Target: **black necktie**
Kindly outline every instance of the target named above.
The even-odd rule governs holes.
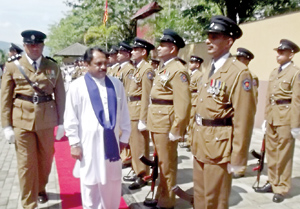
[[[213,64],[212,63],[211,69],[209,73],[209,77],[207,78],[210,78],[214,73],[215,69],[215,65]]]
[[[34,69],[37,70],[37,63],[34,61],[32,65],[33,65]]]
[[[280,66],[278,70],[278,75],[282,70],[282,66]]]

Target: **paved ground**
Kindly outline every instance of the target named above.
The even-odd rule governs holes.
[[[234,179],[233,184],[232,193],[230,197],[230,209],[261,209],[300,209],[300,140],[297,139],[294,157],[293,177],[292,181],[293,187],[283,203],[277,204],[272,202],[272,194],[258,194],[253,191],[252,186],[256,178],[256,173],[251,170],[255,165],[256,167],[257,159],[249,158],[246,177],[239,179]],[[0,209],[21,209],[20,202],[19,187],[17,175],[17,169],[14,145],[9,145],[6,141],[3,136],[2,130],[0,128]],[[178,176],[177,180],[179,185],[190,193],[192,193],[192,156],[190,152],[186,152],[184,148],[178,148],[179,157],[178,164]],[[57,175],[55,163],[54,162],[47,189],[50,201],[45,204],[39,205],[39,208],[60,209],[61,207],[59,196],[59,188],[57,179]],[[144,199],[150,189],[150,185],[143,188],[132,192],[127,189],[128,183],[124,183],[123,188],[123,195],[130,208],[148,208],[143,206]],[[250,149],[260,150],[262,135],[261,131],[259,129],[255,129],[253,135],[252,141]],[[177,198],[176,209],[187,209],[192,207],[186,202]],[[267,178],[265,169],[261,178],[262,185]],[[124,175],[129,172],[129,168],[123,170]]]

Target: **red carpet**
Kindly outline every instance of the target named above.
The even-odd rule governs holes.
[[[79,179],[73,177],[72,173],[74,164],[75,164],[75,159],[72,158],[70,154],[70,149],[67,137],[63,137],[60,141],[55,141],[55,160],[58,174],[58,178],[60,189],[60,195],[62,202],[62,209],[82,209],[80,190],[80,183]],[[129,208],[123,198],[121,198],[119,209],[129,209]]]

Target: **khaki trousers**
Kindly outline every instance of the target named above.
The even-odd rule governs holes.
[[[54,150],[54,143],[53,128],[36,131],[30,131],[15,127],[14,130],[16,140],[16,144],[15,144],[17,160],[18,167],[18,171],[21,193],[21,200],[23,208],[28,209],[32,209],[37,207],[37,201],[38,193],[44,191],[47,183],[48,183],[48,178],[50,173],[53,160]]]
[[[293,157],[295,142],[290,132],[291,130],[290,126],[273,126],[267,123],[266,140],[266,153],[268,169],[268,179],[272,186],[273,192],[284,195],[288,192],[291,187],[291,181],[292,169]]]
[[[191,112],[190,117],[189,124],[187,128],[187,133],[188,135],[186,143],[187,145],[191,146],[192,138],[192,132],[195,121],[196,106],[192,106],[191,108]]]
[[[228,203],[231,190],[232,175],[227,173],[227,163],[223,164],[205,164],[201,162],[194,158],[193,165],[194,196],[194,209],[228,209],[229,205]]]
[[[178,141],[173,141],[169,140],[168,133],[151,133],[151,137],[153,141],[158,157],[160,174],[160,180],[155,197],[158,201],[158,207],[164,207],[169,208],[174,207],[176,202],[174,193],[171,189],[176,185],[177,169],[177,149]]]
[[[149,175],[149,167],[140,161],[140,156],[143,155],[148,159],[149,159],[149,131],[146,130],[142,132],[138,130],[138,122],[140,121],[131,121],[131,129],[130,144],[132,159],[132,167],[134,171],[137,176],[142,177],[146,175]]]

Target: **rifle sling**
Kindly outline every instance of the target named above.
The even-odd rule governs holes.
[[[27,81],[35,91],[43,95],[47,95],[42,89],[38,88],[38,86],[29,79],[27,75],[26,75],[24,71],[23,66],[21,66],[18,60],[15,60],[14,63],[15,63],[19,70]]]

